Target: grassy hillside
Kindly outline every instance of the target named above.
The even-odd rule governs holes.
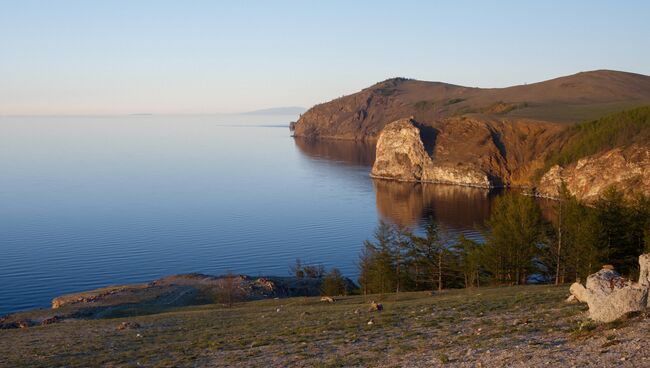
[[[343,297],[334,304],[320,302],[318,298],[293,298],[242,303],[232,308],[211,305],[180,308],[170,312],[125,318],[84,320],[80,319],[22,329],[0,330],[0,366],[14,367],[91,366],[367,366],[399,366],[420,360],[424,366],[438,365],[448,362],[501,360],[506,366],[516,358],[498,358],[497,351],[505,352],[522,344],[537,348],[557,339],[572,339],[580,328],[584,306],[567,304],[562,301],[568,293],[566,287],[537,286],[448,290],[434,295],[427,292],[376,295],[365,298],[360,296]],[[384,312],[369,312],[369,302],[374,299],[383,302]],[[126,321],[139,323],[139,328],[118,330],[117,326]],[[475,353],[467,357],[468,349]]]
[[[436,127],[445,119],[470,114],[477,119],[519,120],[574,124],[581,121],[599,118],[607,114],[650,104],[650,76],[607,70],[596,70],[553,79],[541,82],[502,88],[475,88],[439,82],[431,82],[399,78],[390,79],[376,84],[360,91],[313,107],[303,114],[295,125],[295,135],[299,137],[348,139],[352,140],[375,139],[384,125],[404,117],[414,116],[415,120],[425,125]]]
[[[551,155],[547,161],[543,172],[555,164],[564,165],[576,162],[581,158],[618,147],[627,147],[633,144],[645,144],[650,143],[650,106],[641,107],[612,114],[600,119],[582,123],[572,126],[562,133],[562,139],[566,141],[561,147],[559,151]]]

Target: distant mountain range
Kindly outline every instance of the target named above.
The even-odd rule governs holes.
[[[303,107],[293,106],[289,106],[287,107],[279,107],[263,109],[246,112],[242,113],[245,115],[298,115],[304,113],[307,109]]]

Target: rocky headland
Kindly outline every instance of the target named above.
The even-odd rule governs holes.
[[[586,201],[594,200],[606,188],[613,185],[629,194],[650,186],[648,159],[650,144],[650,110],[642,107],[650,104],[650,77],[637,74],[602,70],[581,73],[534,84],[494,89],[472,88],[436,82],[426,82],[401,78],[390,79],[353,94],[310,108],[293,126],[295,136],[300,138],[368,141],[376,144],[376,158],[371,175],[376,178],[407,181],[455,184],[485,188],[504,187],[522,187],[544,197],[556,197],[558,188],[564,182],[571,193]],[[610,139],[604,134],[607,130],[616,134]],[[598,128],[594,134],[588,133],[594,125]],[[564,159],[556,160],[559,154]]]

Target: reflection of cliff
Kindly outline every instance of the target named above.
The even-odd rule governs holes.
[[[429,215],[445,226],[453,228],[469,228],[483,223],[490,213],[493,196],[493,192],[483,189],[450,185],[424,183],[402,182],[374,179],[373,184],[375,189],[377,209],[381,217],[397,224],[411,226],[427,220]]]
[[[370,142],[360,142],[340,140],[312,140],[296,137],[294,141],[296,145],[302,153],[314,158],[331,160],[347,164],[366,166],[372,166],[375,159],[375,144]]]

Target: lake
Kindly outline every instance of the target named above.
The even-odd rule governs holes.
[[[476,239],[481,238],[476,229],[489,214],[494,194],[480,189],[453,186],[374,181],[368,176],[374,159],[374,145],[341,141],[312,142],[291,138],[287,125],[296,116],[219,115],[211,116],[144,116],[118,117],[1,117],[0,125],[0,314],[36,307],[47,307],[54,296],[115,284],[146,282],[165,275],[192,272],[222,274],[229,271],[252,275],[288,275],[290,266],[298,257],[304,262],[340,268],[344,275],[357,278],[356,262],[364,240],[369,238],[380,219],[415,227],[432,217],[452,231]]]

